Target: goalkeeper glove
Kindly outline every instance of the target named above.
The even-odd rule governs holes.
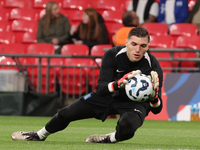
[[[153,91],[150,97],[150,100],[153,100],[157,98],[158,94],[159,80],[157,72],[153,71],[151,71],[151,76],[148,76],[150,79],[152,83],[153,87]]]
[[[117,88],[124,88],[128,81],[128,80],[132,78],[138,74],[142,73],[141,72],[140,70],[135,70],[137,71],[132,71],[126,74],[121,78],[117,81],[112,82],[108,84],[108,88],[110,92],[114,92]]]

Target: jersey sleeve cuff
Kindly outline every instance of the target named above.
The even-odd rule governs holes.
[[[114,92],[118,89],[118,85],[116,81],[112,81],[114,82],[110,82],[108,85],[108,89],[110,92]]]
[[[114,84],[114,82],[110,82],[108,85],[108,90],[111,92],[115,92],[113,84]]]
[[[154,108],[160,106],[160,100],[158,99],[153,101],[156,101],[154,102],[150,102],[150,106]]]

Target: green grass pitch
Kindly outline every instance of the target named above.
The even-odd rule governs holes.
[[[89,119],[81,120],[73,122],[64,130],[51,135],[43,142],[39,141],[13,141],[11,138],[11,134],[16,131],[36,131],[40,129],[52,118],[48,117],[24,117],[4,116],[0,116],[0,150],[123,150],[146,149],[164,149],[162,150],[171,149],[200,149],[200,122],[192,122],[170,121],[160,121],[146,120],[143,125],[136,131],[135,135],[132,139],[125,141],[113,144],[86,143],[84,141],[89,135],[94,134],[104,134],[109,133],[115,131],[115,127],[118,119],[107,119],[104,123],[99,120],[93,119]]]

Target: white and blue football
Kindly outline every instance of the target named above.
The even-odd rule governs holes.
[[[125,90],[127,95],[132,101],[143,102],[147,100],[147,98],[148,100],[153,91],[153,86],[150,80],[146,75],[142,74],[139,74],[133,77],[134,78],[129,79],[127,84],[125,86]]]

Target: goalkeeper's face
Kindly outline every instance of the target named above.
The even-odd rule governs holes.
[[[149,48],[149,46],[148,37],[142,37],[132,36],[126,40],[127,54],[128,57],[130,61],[135,62],[139,61],[144,55]]]

